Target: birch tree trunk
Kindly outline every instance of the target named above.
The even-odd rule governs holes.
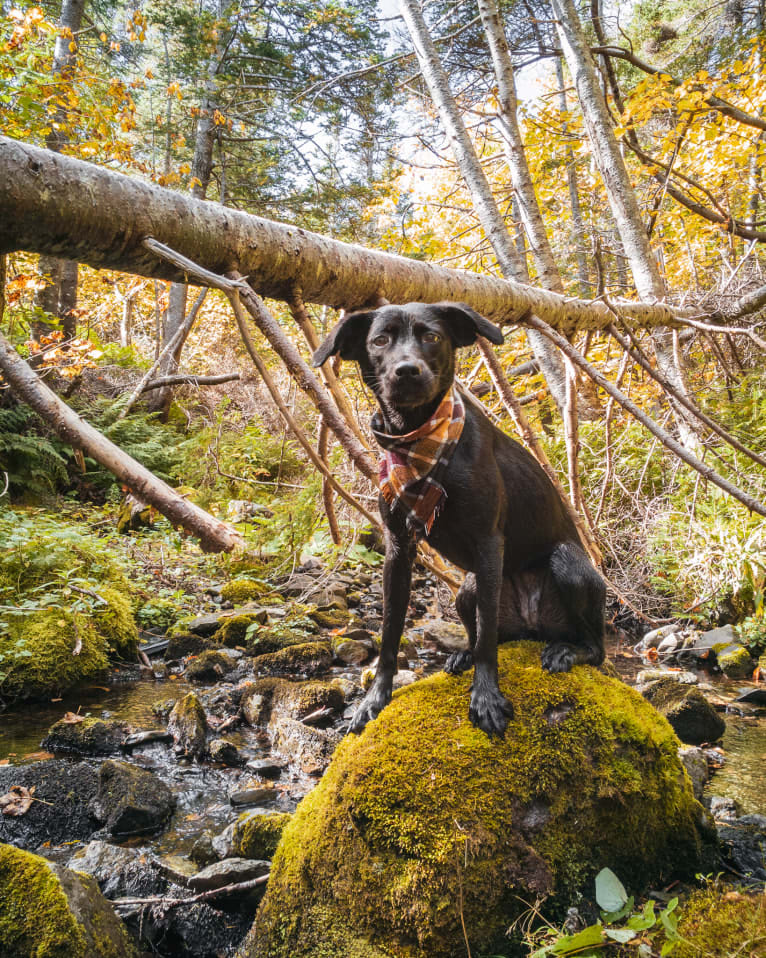
[[[642,220],[639,207],[621,151],[613,130],[607,106],[598,82],[598,74],[584,33],[573,0],[551,0],[561,45],[579,98],[585,126],[593,151],[594,158],[604,183],[613,217],[632,271],[634,282],[640,298],[648,301],[665,299],[666,290]],[[666,379],[685,396],[688,392],[682,366],[673,348],[673,336],[669,330],[657,329],[651,334],[659,368]],[[677,419],[684,443],[694,441],[681,414]]]
[[[76,316],[74,312],[77,300],[78,267],[76,262],[42,254],[38,266],[43,285],[37,296],[37,305],[47,313],[61,320],[65,338],[70,339],[76,335]],[[81,28],[85,0],[63,0],[59,26],[59,34],[56,40],[51,70],[54,84],[75,64],[77,55],[77,35]],[[69,139],[64,129],[67,119],[65,107],[58,106],[51,120],[51,131],[46,138],[47,148],[59,153]],[[38,339],[49,330],[45,323],[33,323],[33,335]]]
[[[400,0],[400,9],[410,34],[423,77],[440,118],[483,230],[491,243],[503,275],[518,282],[528,282],[529,278],[526,264],[520,258],[504,219],[500,212],[451,92],[448,79],[439,57],[417,0]],[[549,389],[560,412],[566,407],[566,377],[563,363],[555,350],[536,331],[528,330],[527,335]]]

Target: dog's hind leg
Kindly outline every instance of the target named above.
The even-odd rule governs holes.
[[[600,665],[604,658],[604,617],[606,586],[579,544],[568,542],[559,544],[552,552],[549,563],[552,581],[560,605],[559,616],[553,615],[554,620],[559,619],[554,626],[543,622],[541,631],[547,640],[541,655],[543,668],[551,672],[567,672],[576,664]]]
[[[467,574],[455,600],[456,610],[466,630],[470,649],[453,652],[447,659],[444,666],[444,671],[451,674],[461,674],[473,666],[473,650],[476,644],[477,630],[477,600],[475,575]]]

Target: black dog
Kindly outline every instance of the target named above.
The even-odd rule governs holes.
[[[469,400],[465,401],[464,425],[447,465],[439,474],[439,486],[446,494],[442,510],[425,536],[427,542],[452,563],[468,572],[455,604],[469,637],[471,651],[451,655],[444,669],[457,674],[475,666],[469,715],[472,722],[489,734],[503,734],[513,710],[498,688],[497,641],[536,637],[545,642],[541,665],[550,672],[564,672],[577,663],[600,664],[603,660],[605,585],[584,551],[573,522],[545,472],[522,446],[496,428]],[[473,344],[480,335],[497,344],[504,342],[501,331],[465,304],[410,304],[348,314],[331,332],[313,356],[317,367],[334,354],[357,362],[380,407],[379,419],[388,437],[406,435],[429,421],[453,385],[456,348]],[[390,702],[399,644],[409,600],[416,539],[401,500],[388,501],[382,495],[379,503],[386,534],[382,644],[375,680],[353,717],[350,730],[358,732]]]

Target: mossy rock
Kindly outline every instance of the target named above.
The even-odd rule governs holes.
[[[589,666],[562,675],[542,672],[537,644],[522,643],[500,649],[500,687],[513,703],[516,712],[504,739],[489,738],[468,720],[471,676],[435,676],[395,693],[392,703],[361,733],[342,742],[320,784],[303,800],[285,829],[273,863],[267,894],[241,953],[242,958],[446,958],[465,954],[463,921],[473,952],[507,951],[506,929],[534,899],[548,896],[551,911],[563,913],[605,865],[637,886],[698,871],[708,834],[703,829],[703,813],[677,756],[678,740],[667,722],[637,693]]]
[[[117,838],[154,833],[168,821],[175,808],[176,800],[168,787],[153,772],[128,763],[108,759],[100,766],[98,793],[90,804],[90,811],[99,822],[103,823],[110,836]]]
[[[271,700],[271,711],[272,719],[277,712],[286,717],[300,720],[322,708],[338,711],[344,707],[344,691],[333,682],[316,680],[298,682],[282,680],[273,689]]]
[[[88,717],[79,722],[72,722],[63,717],[52,726],[40,744],[42,748],[55,753],[67,753],[83,755],[108,755],[119,751],[131,730],[130,726],[123,721],[112,719],[105,720],[95,717]]]
[[[340,608],[331,608],[329,609],[319,609],[309,613],[309,618],[321,628],[326,629],[337,629],[342,628],[347,625],[350,619],[350,615],[348,611]]]
[[[110,652],[125,660],[135,660],[138,644],[138,632],[130,601],[126,594],[110,586],[99,587],[99,595],[106,601],[106,606],[99,605],[94,609],[93,618],[100,634],[106,639]]]
[[[699,689],[678,682],[672,678],[661,680],[648,687],[643,693],[648,700],[668,721],[682,742],[695,745],[716,741],[724,734],[726,722],[718,714]]]
[[[222,600],[230,602],[234,605],[238,605],[258,598],[272,591],[271,586],[263,582],[247,578],[241,578],[232,580],[225,584],[221,589],[220,593]]]
[[[681,939],[672,954],[680,958],[730,958],[734,955],[766,957],[766,893],[748,893],[742,890],[716,884],[712,884],[706,888],[695,892],[679,910],[681,917],[677,928]]]
[[[239,816],[235,824],[232,837],[232,856],[258,860],[272,858],[285,827],[292,817],[290,813],[271,812],[267,813],[249,812]]]
[[[742,646],[734,645],[717,653],[717,661],[721,670],[728,678],[736,680],[747,679],[751,677],[756,665],[748,650]]]
[[[272,675],[308,674],[317,674],[325,672],[331,667],[333,657],[330,642],[306,642],[301,644],[292,645],[279,651],[261,655],[254,657],[253,666],[256,672]]]
[[[8,638],[0,638],[0,651],[3,655],[0,665],[0,673],[4,674],[2,685],[3,698],[9,700],[40,697],[62,692],[85,680],[93,678],[108,669],[107,640],[99,633],[94,620],[83,614],[57,610],[36,612],[12,621]],[[79,640],[80,646],[79,654],[73,654]]]
[[[232,657],[234,653],[230,653],[217,649],[207,649],[189,662],[186,668],[186,677],[193,682],[214,682],[219,680],[236,669],[238,664],[237,660]]]
[[[258,611],[244,612],[233,615],[223,620],[221,626],[215,634],[216,641],[225,646],[232,648],[237,646],[248,647],[248,630],[253,626],[262,626],[268,619],[268,614],[263,610]]]
[[[286,625],[272,626],[268,625],[255,630],[248,638],[246,644],[247,655],[257,656],[280,651],[296,645],[300,645],[312,641],[313,637],[304,630]]]
[[[101,893],[93,878],[50,863],[43,858],[9,845],[0,845],[0,942],[3,958],[134,958],[136,951],[122,923]]]
[[[207,746],[206,742],[208,727],[206,713],[198,698],[194,693],[190,692],[173,706],[168,719],[168,731],[173,737],[176,752],[186,758],[201,758],[206,754]]]

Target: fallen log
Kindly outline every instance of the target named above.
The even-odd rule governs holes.
[[[164,280],[184,281],[184,269],[153,255],[142,243],[149,236],[217,275],[239,271],[258,295],[291,301],[299,288],[303,301],[349,309],[385,299],[392,302],[461,300],[497,323],[522,322],[531,312],[565,335],[577,329],[605,329],[614,319],[614,311],[638,327],[673,326],[681,318],[699,313],[655,303],[581,301],[496,277],[450,269],[342,242],[295,227],[195,199],[100,167],[0,136],[0,253],[21,250],[69,257],[97,268],[110,268]]]
[[[227,552],[239,547],[244,547],[244,542],[236,531],[187,500],[114,444],[79,416],[48,387],[19,355],[7,339],[0,333],[0,371],[16,396],[36,411],[62,440],[81,450],[105,467],[138,498],[154,507],[172,522],[199,537],[201,549],[211,552]]]

